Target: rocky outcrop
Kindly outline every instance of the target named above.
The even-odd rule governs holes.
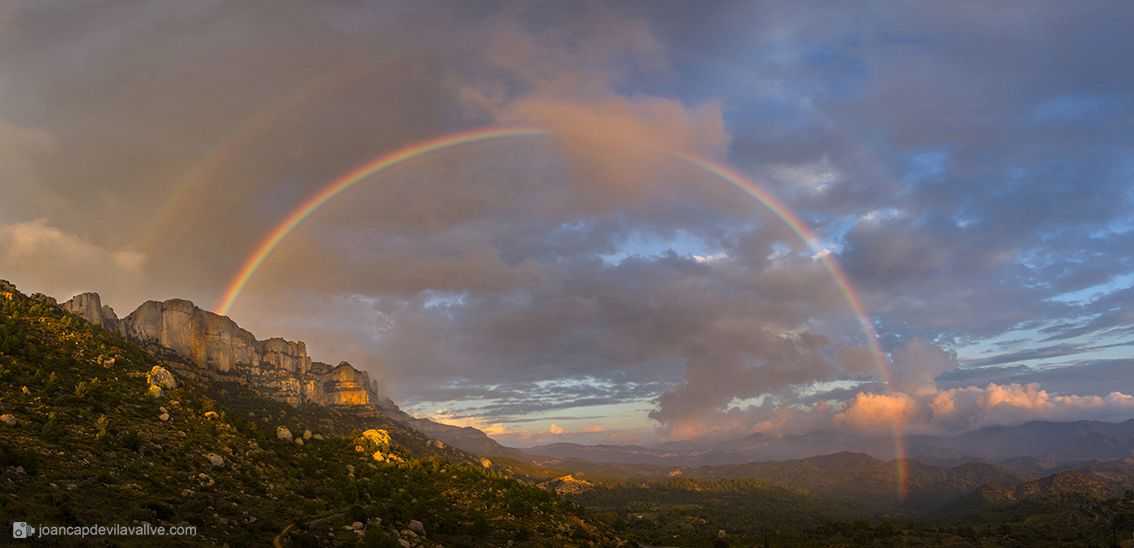
[[[63,304],[63,308],[93,322],[98,322],[139,343],[172,352],[188,362],[191,370],[181,372],[190,376],[212,373],[224,374],[229,378],[234,376],[250,385],[265,396],[294,405],[305,403],[356,409],[372,413],[378,400],[367,374],[344,362],[335,367],[312,361],[306,352],[306,344],[278,338],[259,340],[250,332],[241,328],[228,317],[203,310],[186,300],[148,301],[120,321],[109,306],[102,306],[98,293],[84,293]]]
[[[110,306],[101,304],[100,296],[96,293],[84,293],[76,296],[62,305],[64,309],[80,316],[92,323],[97,323],[108,329],[116,330],[118,326],[118,317]]]

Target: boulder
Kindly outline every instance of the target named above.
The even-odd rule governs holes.
[[[413,531],[420,535],[425,536],[425,530],[422,522],[415,520],[410,520],[408,527],[411,531]]]
[[[291,431],[285,426],[277,426],[277,433],[276,431],[277,438],[289,441],[293,441],[293,436]]]
[[[149,384],[158,386],[164,389],[172,389],[177,388],[178,382],[171,372],[160,366],[154,366],[147,375],[147,380]]]
[[[213,453],[210,453],[205,456],[209,461],[213,467],[224,468],[225,464],[223,457]]]
[[[310,430],[305,430],[303,434],[303,439],[311,439],[313,434]]]
[[[169,421],[170,417],[171,416],[167,413],[163,412],[158,417],[161,421],[165,422]]]
[[[0,422],[2,422],[6,425],[10,427],[16,427],[19,423],[15,416],[10,414],[0,415]]]

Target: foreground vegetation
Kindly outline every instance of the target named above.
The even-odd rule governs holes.
[[[249,394],[237,384],[204,385],[189,380],[155,398],[146,374],[170,362],[62,310],[45,296],[26,297],[6,283],[0,289],[0,433],[0,513],[10,521],[24,521],[34,525],[139,525],[196,527],[196,535],[160,538],[119,536],[85,539],[87,543],[128,546],[185,545],[271,546],[278,534],[283,544],[294,546],[342,545],[387,546],[479,546],[512,544],[518,546],[619,545],[607,526],[585,514],[583,507],[549,491],[526,485],[482,465],[478,457],[444,446],[380,418],[358,419],[322,409],[296,409]],[[339,432],[347,424],[373,425],[376,421],[389,429]],[[278,426],[294,432],[294,440],[278,437]],[[58,545],[72,545],[75,539],[57,538]],[[373,458],[375,451],[386,455],[381,463]]]

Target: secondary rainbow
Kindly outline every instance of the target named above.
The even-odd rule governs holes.
[[[140,246],[142,252],[148,255],[153,253],[167,233],[177,221],[177,215],[198,199],[198,195],[217,177],[222,168],[259,137],[267,133],[278,120],[321,94],[344,86],[381,69],[390,69],[385,65],[417,57],[404,54],[400,54],[373,60],[335,72],[307,83],[261,109],[254,115],[233,128],[230,132],[188,171],[180,178],[173,192],[160,209],[143,236]]]
[[[306,200],[282,221],[255,250],[231,281],[217,309],[220,316],[227,314],[251,278],[278,245],[300,224],[320,207],[357,183],[414,158],[463,145],[483,142],[533,137],[546,137],[552,134],[547,130],[530,127],[480,129],[445,135],[413,144],[386,154],[343,175]],[[667,151],[682,160],[728,182],[757,200],[779,218],[809,246],[816,257],[830,274],[851,308],[868,340],[875,365],[889,386],[890,369],[866,310],[843,269],[830,253],[819,245],[819,241],[801,218],[772,194],[748,178],[725,166],[702,157],[679,151]],[[896,414],[892,420],[897,455],[896,468],[898,496],[902,501],[906,498],[907,475],[905,459],[906,453],[900,418]]]

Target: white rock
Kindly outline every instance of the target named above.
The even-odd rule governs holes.
[[[10,414],[0,415],[0,420],[6,425],[10,427],[16,427],[19,423],[15,416]]]
[[[296,438],[294,441],[296,444],[301,446],[304,445],[304,440],[301,438]]]
[[[305,430],[303,434],[303,439],[308,439],[312,438],[313,433],[309,430]]]
[[[213,453],[210,453],[205,456],[210,462],[213,467],[225,468],[225,463],[223,457]]]
[[[425,530],[422,522],[415,520],[411,520],[408,526],[409,529],[413,531],[422,535],[425,535]]]
[[[191,497],[195,495],[195,491],[188,489],[184,489],[181,494],[182,497]]]
[[[409,548],[412,546],[410,542],[405,539],[403,539],[399,538],[397,541],[399,545],[403,548]]]
[[[169,420],[171,416],[167,413],[162,413],[158,418],[162,421],[164,422]]]
[[[283,439],[289,441],[293,441],[293,436],[290,430],[286,426],[282,426],[277,427],[277,432],[276,434],[278,439]]]
[[[362,529],[364,525],[360,522],[353,522],[351,526],[352,528],[357,529]]]

